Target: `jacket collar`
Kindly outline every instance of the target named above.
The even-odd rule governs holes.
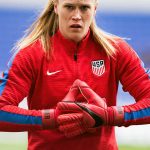
[[[62,43],[66,50],[71,52],[76,50],[79,49],[85,49],[88,45],[90,38],[90,34],[91,36],[90,29],[87,34],[84,38],[84,39],[81,40],[79,44],[78,42],[78,44],[73,41],[70,40],[65,38],[61,33],[59,30],[58,30],[53,37],[54,43],[58,43],[56,44],[61,43]]]

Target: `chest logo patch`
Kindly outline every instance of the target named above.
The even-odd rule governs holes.
[[[47,75],[50,76],[58,73],[62,71],[63,70],[57,70],[59,71],[51,72],[47,71]]]
[[[104,60],[98,60],[97,61],[93,61],[91,62],[92,68],[93,75],[94,73],[96,76],[100,76],[104,74],[105,70],[105,67]]]

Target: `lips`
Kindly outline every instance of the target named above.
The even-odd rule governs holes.
[[[79,24],[74,24],[69,27],[73,28],[79,28],[83,27]]]

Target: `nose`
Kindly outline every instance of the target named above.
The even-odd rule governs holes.
[[[81,19],[81,13],[79,9],[75,9],[72,17],[73,20],[77,21]]]

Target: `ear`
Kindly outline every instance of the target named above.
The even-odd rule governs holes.
[[[94,15],[96,15],[97,5],[96,3],[94,10]]]
[[[54,3],[54,11],[57,15],[58,13],[58,7],[57,3]]]

